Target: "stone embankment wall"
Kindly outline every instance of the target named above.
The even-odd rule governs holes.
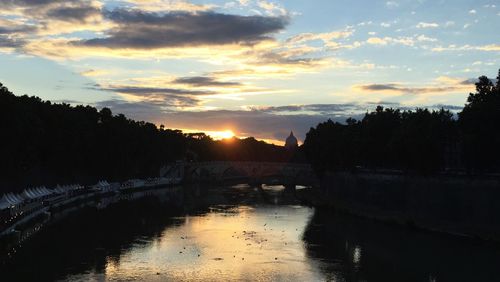
[[[316,197],[318,205],[326,205],[352,214],[413,226],[430,230],[481,238],[482,239],[500,241],[500,178],[484,176],[478,177],[455,175],[423,176],[413,176],[398,174],[361,172],[337,172],[328,174],[323,178],[319,195],[320,199]]]

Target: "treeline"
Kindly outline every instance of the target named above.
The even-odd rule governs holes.
[[[152,123],[131,120],[122,114],[114,115],[108,107],[100,110],[90,106],[75,106],[52,103],[33,96],[16,96],[0,83],[0,121],[2,134],[0,140],[0,196],[3,192],[19,190],[36,185],[52,185],[78,182],[83,184],[92,183],[102,179],[117,181],[140,177],[153,177],[158,175],[160,167],[166,163],[178,160],[197,161],[217,160],[288,161],[291,156],[280,146],[276,146],[249,138],[241,140],[236,138],[230,141],[216,141],[203,134],[184,134],[180,131],[165,129],[163,125],[159,128]]]
[[[464,108],[457,117],[447,110],[437,110],[419,109],[406,111],[378,106],[374,112],[367,113],[361,121],[350,118],[343,124],[329,120],[319,124],[307,133],[303,148],[308,158],[318,172],[323,173],[329,170],[350,170],[359,167],[370,169],[394,169],[410,172],[425,174],[441,172],[445,170],[464,170],[469,173],[500,172],[500,70],[495,84],[486,76],[481,76],[476,84],[476,93],[470,93]]]
[[[305,158],[297,151],[289,151],[282,146],[278,146],[257,140],[252,137],[241,139],[234,137],[230,139],[214,140],[203,133],[197,133],[193,134],[187,134],[188,139],[189,149],[186,154],[186,160],[214,161],[238,161],[279,162],[304,162]]]

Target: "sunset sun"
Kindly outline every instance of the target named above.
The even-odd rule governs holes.
[[[235,136],[234,132],[230,130],[224,130],[226,131],[215,132],[211,134],[214,139],[229,139]]]

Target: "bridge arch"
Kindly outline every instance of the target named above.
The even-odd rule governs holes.
[[[280,178],[282,182],[310,185],[318,183],[316,177],[310,165],[306,164],[284,163],[256,162],[245,162],[213,161],[215,162],[190,163],[185,166],[187,170],[185,174],[190,180],[196,182],[210,180],[222,181],[227,180],[233,180],[236,178],[246,178],[250,181],[258,182],[266,178]]]

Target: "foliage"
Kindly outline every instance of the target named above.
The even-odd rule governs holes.
[[[158,128],[152,123],[128,119],[122,114],[114,115],[108,107],[100,110],[90,106],[71,106],[67,104],[59,104],[43,101],[39,97],[16,96],[0,83],[0,119],[2,134],[0,152],[2,159],[0,163],[0,194],[6,191],[17,190],[36,185],[52,185],[78,182],[92,184],[101,179],[113,181],[141,177],[157,176],[161,166],[169,162],[185,159],[194,160],[236,160],[281,161],[289,160],[291,156],[280,147],[269,144],[251,138],[240,140],[235,138],[232,142],[216,141],[203,134],[184,134],[180,131],[165,129],[163,125]]]
[[[476,93],[470,93],[463,111],[459,115],[459,124],[463,134],[464,158],[469,169],[478,170],[491,170],[500,168],[500,70],[495,84],[485,76],[481,76],[476,84]]]
[[[458,114],[458,121],[450,111],[442,109],[437,111],[425,109],[402,111],[390,108],[386,109],[380,106],[373,112],[367,113],[360,122],[350,118],[343,124],[329,120],[319,124],[308,132],[304,144],[304,150],[309,160],[320,173],[330,170],[348,170],[356,167],[394,169],[428,174],[450,169],[466,169],[470,172],[498,171],[500,164],[500,72],[495,86],[486,76],[481,76],[476,84],[476,93],[471,93],[462,112]]]

